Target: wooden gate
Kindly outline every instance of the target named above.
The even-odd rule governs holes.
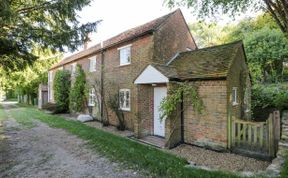
[[[246,154],[254,156],[269,157],[275,157],[276,152],[278,148],[278,142],[280,138],[280,116],[279,111],[274,111],[269,117],[266,122],[260,122],[246,121],[238,119],[233,119],[232,122],[232,150]]]

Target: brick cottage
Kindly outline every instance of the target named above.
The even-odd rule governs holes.
[[[135,133],[135,137],[142,138],[148,136],[158,136],[164,138],[166,147],[172,147],[180,143],[186,143],[218,149],[228,149],[230,145],[229,131],[232,117],[238,118],[249,117],[249,109],[250,79],[242,41],[203,49],[198,49],[180,10],[176,11],[135,28],[131,29],[103,42],[64,59],[55,65],[49,71],[48,80],[48,94],[49,102],[54,102],[53,93],[53,80],[56,71],[61,69],[70,70],[72,75],[75,71],[76,64],[80,64],[86,73],[87,83],[91,86],[97,83],[101,86],[101,101],[95,102],[94,98],[97,94],[92,87],[90,88],[88,105],[93,116],[100,120],[105,117],[111,125],[117,125],[117,117],[103,101],[107,100],[111,94],[119,93],[119,107],[124,113],[126,127]],[[194,111],[188,98],[184,98],[184,102],[179,105],[179,109],[167,119],[160,121],[161,112],[159,108],[161,100],[167,96],[169,89],[173,89],[177,82],[190,82],[198,86],[198,93],[204,104],[204,112],[200,114]]]

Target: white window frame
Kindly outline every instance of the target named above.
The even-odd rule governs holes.
[[[130,89],[120,89],[119,92],[119,108],[124,111],[130,111],[131,109],[131,93]],[[123,100],[123,104],[121,107],[121,92],[125,93],[124,94],[123,96],[124,96]],[[127,99],[126,91],[127,92],[129,92],[129,98]],[[128,99],[128,106],[126,106],[126,103]]]
[[[96,97],[95,90],[94,88],[90,88],[89,91],[88,106],[95,106],[95,101]]]
[[[234,87],[233,86],[231,95],[232,99],[232,105],[235,105],[233,106],[238,105],[238,88],[236,87]]]
[[[71,66],[71,76],[74,76],[76,73],[76,67],[77,63],[72,63]]]
[[[119,54],[119,60],[120,66],[128,65],[131,64],[131,48],[132,44],[131,44],[118,48]],[[125,50],[126,50],[129,49],[129,53],[125,52]],[[129,54],[129,61],[127,59],[127,58]],[[124,58],[126,57],[126,59],[122,59]],[[128,61],[124,61],[125,60],[127,60]]]
[[[48,74],[48,101],[51,102],[53,98],[52,99],[53,93],[53,71],[49,71]]]
[[[98,69],[96,68],[97,66],[97,60],[96,56],[92,56],[94,57],[89,58],[89,72],[94,72]]]

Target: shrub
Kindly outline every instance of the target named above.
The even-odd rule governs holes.
[[[50,111],[54,113],[57,111],[57,105],[53,103],[47,103],[43,105],[42,108],[42,109]]]
[[[276,84],[257,84],[252,87],[252,110],[254,117],[257,117],[258,113],[259,110],[260,112],[261,113],[270,112],[272,108],[276,109],[282,111],[280,110],[288,109],[288,84],[286,83],[280,83]]]
[[[108,103],[108,107],[116,114],[118,121],[117,129],[120,130],[125,130],[126,128],[125,124],[124,115],[123,111],[119,108],[119,95],[118,93],[113,95],[113,94],[109,96]]]
[[[54,96],[56,104],[57,104],[57,108],[56,112],[59,113],[65,112],[69,111],[69,94],[71,83],[70,76],[70,72],[66,70],[58,70],[55,75],[55,77],[53,83]]]
[[[69,96],[69,108],[71,112],[81,112],[84,110],[86,101],[86,86],[85,88],[86,83],[86,79],[85,74],[81,66],[77,64],[75,76],[75,81],[72,85]]]

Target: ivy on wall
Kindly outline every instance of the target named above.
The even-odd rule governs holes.
[[[55,75],[53,83],[54,96],[57,107],[57,108],[55,112],[61,113],[64,112],[68,112],[69,110],[69,94],[71,83],[70,76],[70,72],[67,70],[58,70]]]
[[[193,108],[196,112],[203,113],[201,112],[205,109],[204,108],[203,102],[199,96],[197,91],[197,87],[194,84],[186,82],[177,82],[175,86],[169,89],[167,97],[164,98],[160,105],[160,109],[162,112],[161,119],[167,118],[172,115],[172,113],[176,111],[177,109],[178,104],[183,102],[184,98],[188,99],[189,97],[189,103],[190,101]]]
[[[71,112],[80,112],[84,111],[84,110],[86,103],[87,90],[86,87],[86,78],[85,73],[82,68],[81,65],[77,64],[76,69],[75,76],[75,80],[71,88],[69,95],[69,108]]]

